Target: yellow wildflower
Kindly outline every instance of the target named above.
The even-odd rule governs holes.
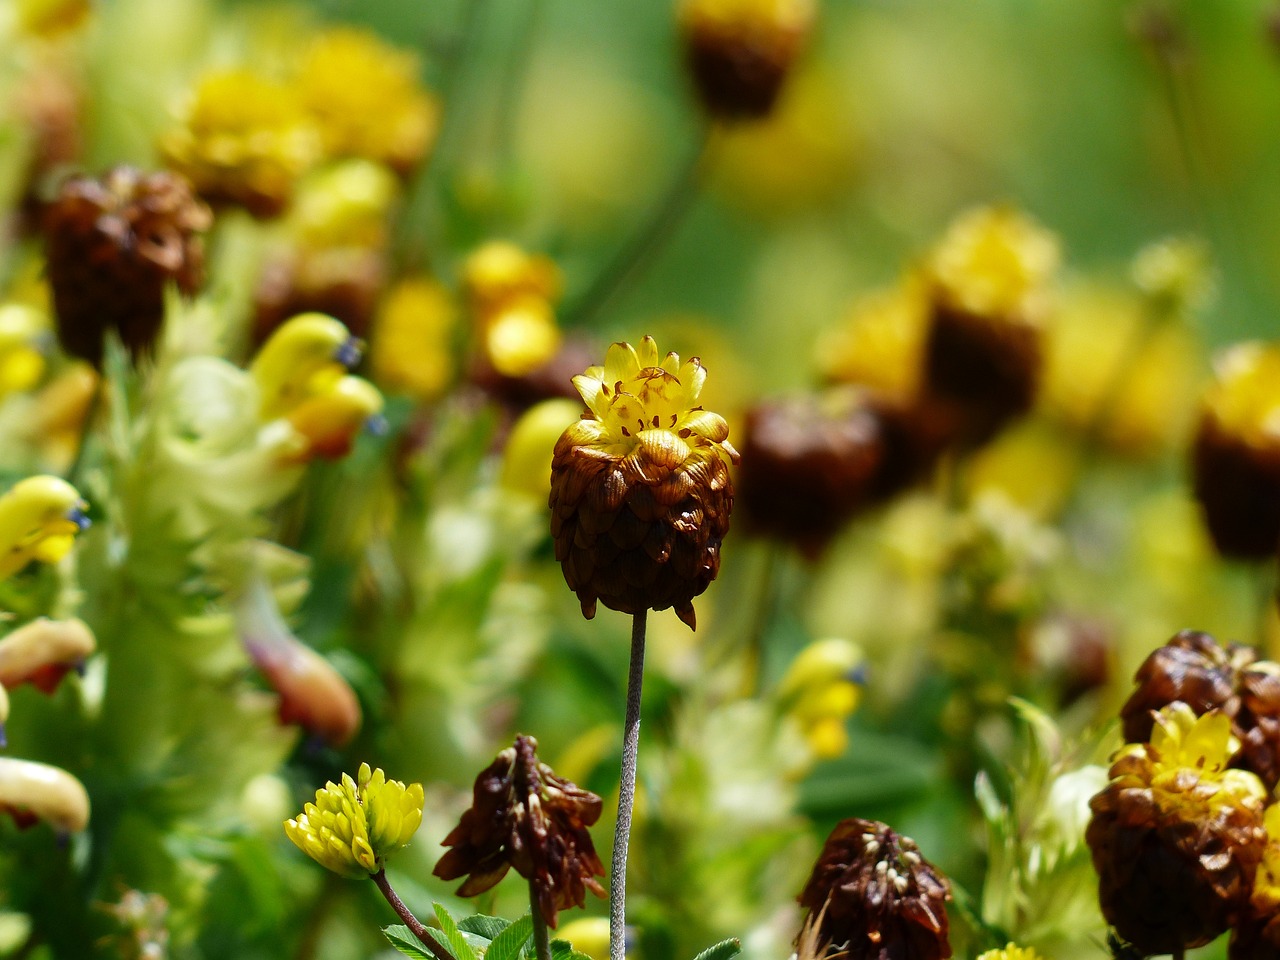
[[[260,391],[259,417],[265,421],[285,415],[305,400],[327,391],[360,360],[362,345],[340,321],[321,313],[305,313],[292,318],[279,327],[258,352],[250,367],[250,372]]]
[[[246,68],[209,72],[196,86],[180,126],[161,139],[160,148],[168,165],[185,175],[205,199],[243,205],[257,217],[277,216],[290,201],[297,178],[319,158],[320,142],[314,123],[304,111],[294,89]]]
[[[896,398],[911,398],[918,392],[922,370],[924,345],[928,329],[928,305],[923,286],[916,278],[908,277],[896,286],[865,295],[856,301],[841,324],[820,339],[817,352],[817,363],[828,381],[866,386]]]
[[[299,434],[306,438],[307,446],[300,459],[316,457],[335,459],[347,456],[358,433],[368,425],[377,423],[383,408],[383,397],[372,384],[360,377],[348,375],[342,377],[321,393],[311,396],[289,412],[286,419]]]
[[[1280,346],[1258,342],[1251,342],[1236,345],[1226,352],[1216,366],[1214,381],[1204,394],[1203,403],[1207,416],[1212,418],[1225,433],[1258,447],[1271,448],[1280,443]]]
[[[0,497],[0,580],[9,577],[34,560],[49,563],[57,562],[71,549],[75,534],[87,526],[88,522],[83,512],[87,505],[73,486],[57,477],[45,475],[22,480]]]
[[[524,297],[514,301],[490,317],[483,325],[484,352],[496,371],[503,376],[519,377],[530,373],[544,365],[553,358],[560,347],[562,338],[551,305],[545,300],[534,297]]]
[[[401,781],[387,780],[382,769],[371,770],[369,764],[362,762],[355,780],[343,773],[340,785],[330,781],[316,793],[316,802],[306,804],[302,814],[284,823],[285,833],[304,852],[323,866],[345,877],[356,878],[381,872],[387,856],[407,844],[421,823],[424,801],[423,787],[418,782],[407,786]]]
[[[568,399],[558,398],[544,401],[532,407],[518,418],[504,447],[500,481],[505,489],[527,493],[545,502],[550,491],[550,478],[553,450],[564,429],[581,417],[581,404]]]
[[[456,307],[444,285],[432,279],[418,277],[402,280],[388,292],[379,311],[371,340],[370,361],[376,381],[391,392],[404,393],[421,402],[437,398],[448,385],[453,373],[453,359],[450,340],[457,318]]]
[[[384,163],[404,175],[420,162],[430,149],[439,125],[439,105],[418,83],[419,66],[412,55],[386,44],[369,31],[346,27],[325,31],[315,39],[305,57],[297,81],[305,107],[317,121],[327,154],[331,156],[354,156]]]
[[[1010,942],[1006,947],[987,951],[978,956],[977,960],[1042,960],[1041,956],[1033,949],[1020,947]]]
[[[778,702],[787,715],[796,721],[815,756],[824,759],[841,755],[849,743],[844,721],[857,709],[862,693],[864,656],[856,643],[840,638],[829,638],[811,643],[800,652],[787,670],[778,689]]]
[[[464,264],[462,279],[471,309],[480,317],[491,315],[527,295],[553,302],[560,296],[562,282],[559,269],[549,257],[528,253],[516,245],[506,241],[490,241],[471,253]]]
[[[400,189],[393,175],[382,165],[362,159],[352,159],[329,165],[310,174],[301,181],[290,214],[290,221],[304,246],[311,249],[350,247],[378,249],[386,245],[388,216]]]
[[[34,308],[10,302],[0,307],[0,398],[33,388],[45,371],[45,363],[41,342],[49,337],[51,332],[47,316]]]

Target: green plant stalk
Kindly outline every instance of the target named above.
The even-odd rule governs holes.
[[[381,869],[370,877],[397,915],[417,938],[437,960],[455,960],[449,952],[434,939],[426,928],[396,894],[385,875],[385,869]]]
[[[610,873],[610,960],[625,960],[626,945],[625,894],[626,868],[634,802],[639,735],[647,610],[643,610],[633,615],[630,658],[618,809]]]
[[[529,885],[531,917],[536,960],[551,960],[551,953],[548,928],[539,906],[536,885],[531,881]]]

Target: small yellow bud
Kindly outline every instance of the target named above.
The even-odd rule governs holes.
[[[44,693],[52,693],[67,672],[80,666],[96,648],[96,641],[92,632],[84,622],[77,619],[57,621],[42,617],[17,629],[0,640],[0,686],[11,689],[23,683],[31,683]]]
[[[325,392],[360,360],[362,345],[340,321],[321,313],[307,313],[296,316],[282,324],[258,352],[249,369],[260,390],[259,418],[265,421],[286,415],[306,399]]]
[[[515,300],[488,319],[484,326],[485,354],[499,374],[510,377],[524,376],[543,366],[553,358],[561,345],[561,334],[556,324],[554,311],[546,301],[535,297],[523,297]]]
[[[433,399],[444,391],[453,373],[453,362],[450,341],[457,317],[457,310],[446,288],[439,281],[423,278],[411,278],[398,283],[383,299],[372,337],[370,360],[376,381],[388,391],[405,393],[420,401]]]
[[[504,241],[490,241],[474,251],[467,259],[463,269],[463,282],[472,310],[481,317],[491,315],[517,299],[528,296],[554,302],[560,296],[561,278],[559,269],[549,257],[529,254],[515,244]]]
[[[0,306],[0,397],[30,389],[39,381],[45,370],[45,361],[40,342],[49,338],[51,332],[45,314],[31,307],[13,303]]]
[[[287,418],[292,427],[307,440],[307,448],[303,458],[321,457],[328,459],[341,458],[349,452],[356,436],[364,427],[380,415],[383,407],[383,398],[377,389],[366,380],[353,376],[344,376],[323,393],[309,398],[290,412]]]
[[[57,562],[71,549],[75,534],[89,524],[82,511],[87,507],[74,487],[60,478],[45,475],[22,480],[0,498],[0,580],[9,577],[34,560],[50,563]]]
[[[59,833],[67,834],[83,830],[88,824],[90,807],[88,795],[80,781],[62,769],[45,764],[5,757],[0,759],[0,810],[10,813],[20,828],[29,827],[39,820],[44,820]]]

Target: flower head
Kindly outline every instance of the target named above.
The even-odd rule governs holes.
[[[405,175],[423,159],[433,143],[439,123],[439,105],[418,83],[418,65],[411,54],[388,45],[371,32],[349,27],[327,30],[314,39],[304,58],[297,81],[303,106],[316,121],[326,152],[331,156],[359,157],[383,163]]]
[[[810,912],[801,936],[813,942],[807,948],[815,956],[840,956],[855,960],[893,960],[900,957],[915,960],[943,960],[952,956],[945,902],[951,898],[946,879],[920,854],[915,842],[878,822],[852,818],[838,824],[828,838],[798,901]]]
[[[295,88],[245,68],[209,72],[200,80],[185,110],[181,124],[162,139],[159,147],[169,166],[185,175],[207,201],[241,205],[257,217],[273,217],[282,212],[292,196],[295,180],[320,157],[321,141],[313,120],[304,109]]]
[[[423,786],[417,783],[406,786],[403,782],[386,779],[383,769],[371,770],[369,764],[362,762],[355,780],[343,773],[340,784],[329,782],[317,792],[315,802],[306,804],[301,816],[284,822],[285,831],[289,838],[310,857],[335,873],[353,879],[383,870],[386,857],[408,843],[420,825],[424,806]]]
[[[800,652],[789,667],[778,688],[777,698],[786,715],[796,721],[815,756],[826,759],[842,755],[847,745],[846,719],[856,710],[861,699],[866,660],[858,645],[843,638],[829,638],[811,643]]]
[[[1213,710],[1198,718],[1190,707],[1179,701],[1160,711],[1150,743],[1128,745],[1114,756],[1108,786],[1090,801],[1093,816],[1085,833],[1100,880],[1099,895],[1104,916],[1120,936],[1147,954],[1170,953],[1205,944],[1226,930],[1246,907],[1265,840],[1261,816],[1268,792],[1254,773],[1227,768],[1236,746],[1228,716]]]
[[[370,361],[376,381],[386,389],[407,394],[420,402],[435,399],[447,387],[454,372],[451,341],[457,318],[457,308],[443,284],[431,279],[420,277],[402,280],[387,292],[379,309],[371,342]]]
[[[661,359],[654,339],[646,336],[638,348],[619,342],[609,348],[604,366],[592,367],[572,380],[588,407],[581,419],[566,429],[555,447],[552,468],[552,531],[567,583],[578,595],[585,617],[593,617],[597,598],[613,609],[631,613],[674,606],[681,619],[694,626],[692,598],[702,593],[718,573],[720,544],[727,531],[733,491],[724,457],[737,461],[723,416],[704,410],[697,402],[707,375],[697,357],[682,363],[674,352]]]
[[[1020,947],[1013,943],[1009,943],[1006,947],[987,951],[979,955],[978,960],[1044,960],[1034,949]]]
[[[49,563],[55,563],[68,553],[78,532],[89,526],[83,510],[88,507],[74,487],[59,478],[51,476],[38,476],[22,480],[0,497],[0,580],[10,576],[34,560]]]
[[[341,322],[324,314],[308,313],[296,316],[279,327],[259,351],[249,368],[260,392],[260,419],[267,420],[287,415],[306,401],[325,394],[359,362],[363,348],[361,342],[352,336]]]
[[[554,929],[560,909],[585,905],[585,890],[604,896],[596,877],[605,875],[587,828],[597,821],[603,808],[601,798],[558,776],[536,757],[536,739],[518,735],[514,746],[503,751],[475,780],[473,806],[464,813],[459,824],[442,843],[451,848],[440,860],[433,873],[442,879],[451,880],[469,874],[457,895],[474,896],[496,885],[512,867],[531,883],[542,916]]]

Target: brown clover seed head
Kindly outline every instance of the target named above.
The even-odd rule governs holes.
[[[1249,645],[1232,643],[1222,646],[1211,635],[1187,629],[1153,652],[1139,668],[1135,676],[1137,687],[1120,711],[1126,742],[1142,743],[1152,735],[1155,712],[1178,700],[1188,705],[1198,716],[1216,708],[1232,720],[1232,732],[1241,745],[1229,765],[1256,773],[1270,790],[1280,783],[1280,664],[1258,659],[1257,651]]]
[[[47,268],[53,296],[59,342],[68,353],[100,366],[105,332],[114,328],[135,360],[152,350],[163,321],[165,285],[172,281],[183,294],[194,294],[203,280],[204,260],[201,233],[211,225],[211,213],[181,176],[169,172],[145,173],[127,166],[118,166],[99,178],[76,176],[66,180],[45,213]]]
[[[837,390],[821,396],[805,396],[760,403],[748,411],[741,469],[738,476],[737,498],[751,528],[797,543],[808,556],[819,555],[843,522],[870,503],[885,454],[879,417],[857,390]]]
[[[1099,879],[1099,899],[1104,917],[1119,935],[1146,955],[1175,953],[1210,942],[1239,920],[1249,905],[1254,879],[1266,845],[1262,811],[1268,793],[1255,774],[1226,766],[1234,745],[1229,718],[1215,710],[1197,718],[1190,707],[1178,701],[1160,712],[1150,743],[1128,745],[1114,756],[1108,785],[1090,800],[1092,816],[1085,834]]]
[[[737,461],[739,455],[727,441],[728,428],[723,418],[696,404],[707,374],[696,357],[682,364],[674,352],[660,360],[655,341],[646,336],[638,348],[618,342],[609,349],[604,367],[593,367],[573,380],[589,409],[563,433],[553,452],[550,501],[552,536],[567,584],[578,596],[584,616],[592,619],[599,599],[609,608],[632,614],[671,607],[691,629],[696,625],[692,599],[702,593],[719,572],[721,542],[728,531],[734,495],[725,456]]]
[[[601,897],[605,893],[596,878],[605,874],[587,828],[597,822],[602,810],[602,798],[559,777],[536,757],[537,740],[522,735],[475,779],[472,805],[442,843],[451,848],[440,860],[433,873],[446,881],[470,874],[457,893],[465,898],[484,892],[498,883],[512,866],[533,885],[542,916],[553,929],[557,924],[559,909],[584,906],[586,889]]]
[[[720,120],[754,120],[769,114],[809,34],[816,13],[813,0],[686,0],[681,7],[679,15],[689,69],[697,92],[707,113]]]
[[[799,901],[818,925],[817,941],[826,945],[826,953],[854,960],[943,960],[952,956],[945,902],[951,898],[946,878],[921,856],[915,842],[877,821],[850,818],[840,822],[828,837]]]

